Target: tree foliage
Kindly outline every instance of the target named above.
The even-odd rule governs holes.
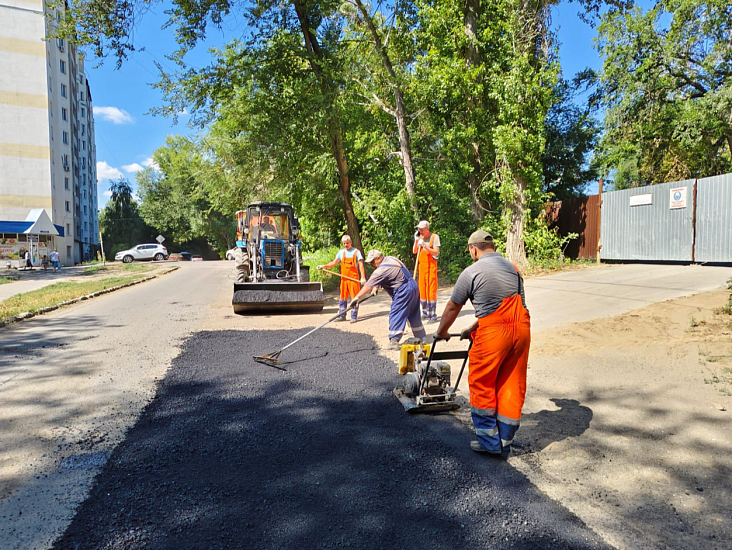
[[[612,175],[617,188],[712,175],[732,170],[732,6],[727,0],[659,0],[648,12],[636,7],[630,10],[609,12],[600,24],[598,48],[605,59],[600,79],[602,101],[606,109],[605,133],[602,139],[600,165]]]
[[[105,254],[108,259],[112,259],[117,252],[145,242],[150,242],[157,234],[153,228],[146,224],[140,214],[138,204],[133,195],[132,186],[125,178],[111,181],[110,187],[111,197],[100,214],[99,221],[102,233]]]

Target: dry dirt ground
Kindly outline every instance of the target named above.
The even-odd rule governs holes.
[[[714,314],[713,310],[727,303],[731,291],[718,291],[667,301],[611,318],[575,324],[534,335],[530,360],[529,391],[519,436],[525,446],[511,462],[550,496],[557,499],[618,548],[732,548],[732,420],[729,376],[732,365],[732,316]]]

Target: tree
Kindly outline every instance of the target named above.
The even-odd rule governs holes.
[[[126,179],[121,178],[110,183],[111,197],[100,214],[100,224],[102,231],[106,258],[113,258],[116,252],[152,240],[157,234],[154,229],[147,225],[140,215],[137,201],[134,199],[132,187]]]
[[[601,143],[600,163],[604,170],[613,173],[616,187],[650,184],[711,175],[732,170],[732,49],[729,42],[732,29],[732,6],[725,0],[660,0],[646,13],[639,7],[626,11],[613,11],[605,15],[599,28],[599,50],[605,59],[599,79],[601,98],[606,109],[605,124],[606,130]]]

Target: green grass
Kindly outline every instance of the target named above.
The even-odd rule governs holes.
[[[0,285],[10,283],[15,282],[17,279],[6,277],[0,277]]]
[[[156,268],[149,264],[144,264],[136,263],[119,265],[117,264],[103,266],[100,262],[100,264],[91,265],[84,270],[85,275],[103,272],[112,272],[116,273],[121,271],[125,273],[145,273],[153,270]]]
[[[340,278],[337,276],[318,271],[315,266],[326,264],[333,260],[340,249],[337,245],[310,253],[304,255],[303,259],[303,263],[310,267],[310,281],[322,281],[324,291],[328,292],[338,290],[340,283]],[[337,266],[331,270],[339,272],[341,266]]]
[[[714,313],[718,315],[732,315],[732,295],[730,295],[729,299],[727,304],[719,308],[715,308]]]
[[[133,282],[145,278],[139,275],[125,275],[96,280],[80,282],[58,282],[40,289],[17,295],[0,302],[0,319],[12,317],[24,312],[30,312],[34,313],[43,308],[54,306],[66,301],[113,287]]]

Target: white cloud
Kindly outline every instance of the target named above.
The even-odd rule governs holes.
[[[97,173],[98,179],[102,180],[109,179],[118,179],[123,177],[122,172],[118,169],[111,166],[105,161],[101,161],[96,163]]]
[[[131,123],[134,121],[130,114],[125,110],[110,106],[93,106],[93,113],[95,117],[99,117],[104,120],[112,122],[114,124],[124,124]]]
[[[155,170],[159,170],[159,165],[154,161],[152,155],[145,160],[141,164],[146,168],[151,167]]]
[[[111,197],[112,193],[111,190],[107,190],[102,193],[102,195],[105,197]]]
[[[125,172],[130,173],[136,173],[145,169],[144,168],[143,166],[137,163],[133,163],[128,165],[123,165],[122,168]]]

